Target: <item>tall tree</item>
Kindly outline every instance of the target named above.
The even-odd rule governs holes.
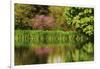
[[[42,14],[47,15],[49,11],[48,10],[48,6],[35,5],[29,4],[17,4],[16,2],[15,7],[15,11],[14,9],[15,13],[14,12],[15,16],[15,29],[28,29],[29,28],[30,30],[31,26],[31,22],[33,18],[34,18],[36,14],[40,14],[41,15]]]
[[[56,29],[59,30],[57,29],[62,30],[60,29],[64,30],[68,28],[64,26],[68,26],[64,24],[67,24],[66,21],[65,17],[63,13],[64,13],[65,7],[63,6],[50,6],[49,9],[50,13],[48,14],[54,17],[56,22]]]
[[[74,27],[75,27],[76,30],[82,33],[83,33],[88,36],[93,37],[94,33],[94,9],[93,8],[89,8],[75,7],[68,7],[70,8],[66,8],[65,13],[66,19],[68,24]]]

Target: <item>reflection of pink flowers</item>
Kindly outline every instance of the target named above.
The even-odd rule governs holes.
[[[51,16],[40,15],[36,15],[35,20],[35,21],[32,27],[35,29],[52,29],[55,25],[55,21],[53,17]]]
[[[40,56],[40,55],[44,55],[49,53],[54,49],[50,48],[36,48],[35,51],[36,54]]]

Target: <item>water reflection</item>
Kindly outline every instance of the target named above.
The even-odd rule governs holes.
[[[91,61],[95,58],[93,57],[94,53],[94,49],[93,47],[94,47],[92,42],[86,42],[88,43],[80,44],[78,45],[77,43],[73,45],[74,44],[66,44],[62,45],[58,44],[39,44],[35,45],[37,44],[33,45],[33,44],[30,46],[15,46],[15,65],[24,65],[35,64],[39,64],[54,63],[62,63],[69,62],[84,61]]]

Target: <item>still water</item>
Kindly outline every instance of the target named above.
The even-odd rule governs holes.
[[[15,46],[15,65],[25,65],[36,64],[40,64],[55,63],[62,63],[73,62],[88,61],[93,61],[94,59],[94,47],[92,42],[82,42],[84,43],[76,42],[73,43],[69,42],[71,43],[59,44],[32,44],[29,46]]]

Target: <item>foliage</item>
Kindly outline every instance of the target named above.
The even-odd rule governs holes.
[[[43,50],[47,50],[45,52],[49,51],[50,47],[51,49],[55,49],[56,50],[51,52],[53,53],[55,52],[54,57],[50,52],[51,58],[50,56],[50,60],[55,60],[55,56],[57,56],[59,60],[59,58],[57,54],[57,52],[60,53],[62,59],[63,56],[65,62],[70,62],[70,61],[74,62],[79,61],[89,61],[94,59],[94,51],[93,42],[91,43],[89,38],[87,36],[91,37],[93,38],[94,26],[94,9],[92,8],[71,7],[57,6],[49,6],[41,5],[23,4],[17,4],[16,2],[15,7],[14,13],[15,17],[15,37],[14,35],[15,41],[15,65],[18,64],[27,64],[32,62],[32,64],[38,61],[40,61],[42,64],[42,60],[46,62],[49,57],[49,55],[45,55],[48,57],[46,57],[43,55],[38,57],[37,55],[34,55],[35,51],[38,53],[36,54],[43,53]],[[18,48],[17,52],[16,53],[16,48]],[[16,58],[16,54],[17,56],[18,59],[17,60]],[[27,53],[29,55],[24,55]],[[43,59],[40,58],[43,57]],[[21,60],[19,60],[20,57]],[[86,34],[84,35],[81,34]],[[89,40],[89,44],[88,42]],[[42,53],[41,51],[42,49]],[[63,51],[63,55],[62,53]],[[57,47],[58,46],[60,47]]]
[[[94,57],[91,56],[94,56],[94,48],[93,43],[89,42],[87,43],[86,43],[82,46],[84,47],[80,49],[80,61],[89,61],[94,60]]]
[[[34,19],[34,23],[32,25],[33,29],[48,30],[50,30],[54,28],[55,26],[55,21],[53,17],[51,16],[40,15],[36,15],[36,17]]]
[[[25,46],[31,46],[27,44],[40,44],[40,43],[44,44],[48,43],[46,44],[60,44],[64,43],[65,44],[69,42],[74,43],[75,41],[80,42],[78,41],[83,42],[83,40],[86,40],[84,38],[86,37],[82,36],[76,32],[70,31],[66,32],[62,31],[52,31],[54,30],[50,31],[46,30],[47,31],[39,30],[16,30],[15,33],[15,43],[17,46],[22,45],[22,47],[24,43]]]
[[[62,6],[50,6],[49,9],[50,13],[48,14],[52,16],[55,18],[56,27],[54,28],[56,29],[59,30],[57,29],[62,30],[67,30],[67,25],[66,20],[64,14],[63,14],[66,7]]]
[[[67,21],[68,24],[74,27],[75,27],[75,29],[79,31],[84,33],[85,34],[89,36],[93,36],[94,32],[93,34],[94,30],[94,9],[92,8],[83,8],[79,7],[81,8],[77,7],[68,7],[67,9],[66,7],[65,13]]]
[[[64,13],[64,9],[65,7],[60,7],[60,6],[48,6],[48,10],[49,12],[48,12],[48,15],[44,15],[43,13],[42,15],[36,15],[36,17],[35,18],[33,18],[33,24],[35,24],[36,25],[37,24],[39,26],[35,27],[35,30],[37,28],[37,29],[41,29],[41,28],[39,28],[40,27],[40,24],[43,29],[52,29],[53,28],[53,30],[65,30],[66,31],[67,30],[67,23],[66,23],[66,20],[65,17],[63,13]],[[43,21],[43,19],[45,20],[44,23],[42,22]],[[40,17],[44,17],[40,19]],[[38,21],[38,23],[35,22]],[[32,25],[34,27],[34,25]],[[45,25],[45,27],[43,27]],[[39,20],[42,20],[42,21]],[[43,25],[43,24],[45,24]],[[43,6],[44,7],[44,6]],[[45,10],[46,10],[46,9]],[[40,22],[39,21],[40,21]],[[49,21],[49,22],[48,22]],[[34,28],[33,28],[34,29]]]
[[[15,7],[15,11],[14,9],[15,13],[14,12],[15,16],[15,29],[31,29],[31,22],[35,15],[38,14],[42,14],[47,15],[49,11],[48,10],[48,6],[35,5],[29,4],[17,4],[16,2]]]
[[[33,8],[32,10],[32,5],[20,4],[15,4],[15,28],[18,29],[18,28],[23,29],[25,27],[26,29],[26,27],[30,21],[30,18],[34,15],[31,15]]]

